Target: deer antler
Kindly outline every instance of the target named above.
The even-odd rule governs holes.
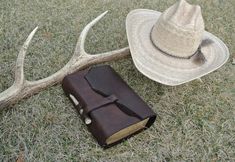
[[[122,58],[129,55],[129,49],[128,47],[121,49],[104,53],[93,55],[87,53],[84,48],[85,41],[87,34],[92,27],[108,12],[106,11],[88,24],[83,30],[79,38],[76,46],[75,51],[72,57],[66,65],[61,69],[52,75],[46,78],[40,80],[34,81],[29,81],[25,79],[24,75],[24,71],[23,67],[25,55],[30,42],[32,39],[38,28],[37,26],[30,34],[26,40],[19,53],[16,63],[15,77],[15,81],[13,85],[9,88],[0,94],[0,111],[5,107],[15,103],[20,100],[26,97],[33,95],[46,88],[62,81],[62,80],[66,75],[74,72],[77,70],[82,69],[91,65]]]

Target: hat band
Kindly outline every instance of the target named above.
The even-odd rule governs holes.
[[[176,56],[168,53],[164,51],[158,47],[157,46],[153,41],[152,38],[152,34],[151,34],[153,29],[153,27],[150,33],[150,39],[152,43],[155,47],[156,48],[162,53],[170,57],[173,57],[177,59],[184,59],[191,60],[193,63],[198,64],[203,64],[207,61],[202,51],[201,52],[201,47],[206,46],[212,43],[213,43],[213,41],[208,39],[202,40],[202,41],[195,53],[194,52],[191,56],[185,57]]]
[[[152,36],[152,32],[154,27],[152,27],[152,29],[150,33],[150,38],[153,45],[160,51],[164,54],[175,58],[182,59],[189,59],[195,55],[200,51],[198,50],[202,50],[200,48],[200,44],[196,52],[189,56],[185,57],[178,56],[170,54],[164,51],[157,46],[154,42]]]

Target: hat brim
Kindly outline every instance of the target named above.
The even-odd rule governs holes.
[[[193,80],[201,77],[221,67],[228,60],[229,56],[229,52],[227,46],[218,38],[212,34],[205,31],[204,34],[203,39],[210,39],[213,43],[205,47],[202,47],[202,51],[206,59],[205,63],[201,65],[194,64],[190,59],[183,59],[170,56],[166,55],[161,51],[152,43],[150,35],[152,28],[158,20],[161,14],[161,12],[150,10],[142,9],[138,9],[130,12],[127,17],[126,22],[126,30],[132,58],[135,65],[138,70],[146,76],[151,79],[160,83],[173,86],[182,84]]]

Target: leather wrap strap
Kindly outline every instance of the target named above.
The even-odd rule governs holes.
[[[105,97],[102,99],[95,102],[89,103],[85,109],[84,110],[86,114],[89,114],[90,112],[95,110],[101,107],[106,105],[111,104],[118,100],[116,96],[115,95],[111,95],[107,97]]]

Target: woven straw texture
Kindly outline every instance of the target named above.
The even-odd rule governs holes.
[[[175,56],[180,57],[188,57],[194,54],[202,40],[202,36],[204,31],[204,22],[202,17],[201,10],[200,6],[196,5],[189,5],[186,1],[182,0],[169,8],[162,14],[157,22],[154,26],[151,35],[152,40],[155,45],[163,51]]]
[[[196,41],[207,39],[214,43],[201,48],[201,50],[206,60],[206,62],[201,65],[196,64],[190,59],[183,59],[167,55],[156,47],[151,38],[151,33],[153,28],[155,24],[158,24],[158,21],[162,14],[157,11],[142,9],[137,9],[129,13],[126,20],[126,29],[132,57],[135,65],[139,71],[149,78],[160,83],[173,86],[182,84],[203,76],[217,69],[223,65],[227,61],[229,57],[229,52],[227,46],[218,38],[209,32],[203,31],[202,35],[199,40],[197,35],[193,37]],[[165,42],[160,42],[166,45],[168,43],[167,47],[176,45],[174,43],[178,43],[177,49],[184,48],[180,50],[190,51],[194,51],[195,47],[190,47],[186,49],[182,44],[182,40],[177,37],[177,34],[168,39],[175,39],[176,42],[172,43],[174,41]],[[163,31],[168,27],[164,28],[160,28],[159,32]],[[152,36],[161,35],[164,39],[164,35],[160,33],[161,34],[155,34]],[[194,42],[195,46],[200,44]],[[154,40],[158,40],[157,36]],[[178,32],[168,32],[171,33],[176,33]],[[201,31],[199,27],[199,34]],[[183,41],[187,42],[184,38]],[[198,26],[202,26],[202,24]],[[177,28],[171,29],[173,30]]]

